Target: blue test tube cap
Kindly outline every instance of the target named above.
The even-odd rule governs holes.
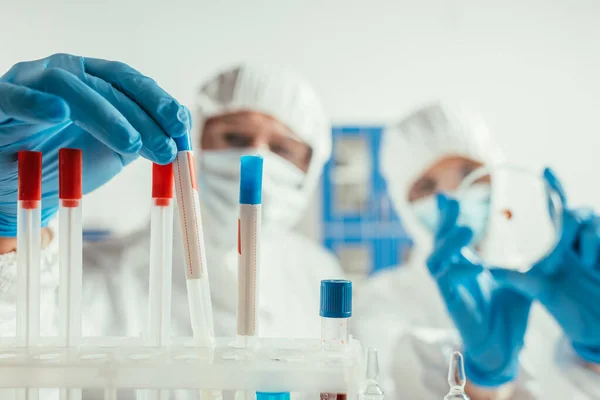
[[[320,290],[320,316],[328,318],[349,318],[352,314],[352,282],[347,280],[322,280]]]
[[[240,204],[261,204],[262,200],[262,186],[263,164],[263,159],[261,156],[253,155],[246,155],[241,157],[240,162],[240,194],[239,198]]]
[[[290,393],[288,392],[256,392],[256,399],[259,400],[290,400]]]
[[[178,151],[191,151],[192,147],[190,137],[188,132],[184,135],[173,139],[175,141],[176,145]]]

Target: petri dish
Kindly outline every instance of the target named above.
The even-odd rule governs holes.
[[[521,167],[509,165],[501,165],[491,167],[485,166],[474,171],[462,181],[455,194],[461,209],[458,223],[471,227],[475,232],[469,248],[484,265],[526,272],[552,252],[559,241],[562,230],[563,205],[559,194],[548,185],[542,175]]]

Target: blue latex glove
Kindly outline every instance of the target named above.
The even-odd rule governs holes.
[[[537,264],[527,273],[505,270],[493,270],[493,275],[499,280],[539,300],[557,321],[571,341],[574,349],[583,359],[589,362],[600,364],[600,263],[599,259],[600,245],[600,219],[589,210],[569,210],[565,193],[559,181],[548,168],[544,173],[545,181],[560,195],[563,205],[562,228],[561,237],[557,246],[547,258]]]
[[[462,338],[467,376],[478,386],[487,387],[497,387],[516,379],[519,367],[518,357],[523,345],[531,303],[531,299],[510,288],[503,287],[492,277],[491,273],[476,261],[472,253],[467,247],[472,237],[472,232],[469,228],[456,225],[459,212],[459,202],[442,195],[438,195],[438,204],[441,218],[439,227],[435,238],[434,249],[427,261],[428,268],[437,283],[450,315]]]
[[[22,150],[34,150],[43,152],[42,223],[45,227],[58,208],[58,150],[63,147],[80,148],[83,154],[83,189],[86,194],[107,182],[140,155],[158,163],[169,163],[176,155],[176,147],[172,138],[184,135],[190,128],[189,111],[158,86],[156,82],[122,63],[62,54],[57,54],[41,60],[15,64],[0,80],[0,237],[12,237],[16,236],[17,188],[17,151]]]

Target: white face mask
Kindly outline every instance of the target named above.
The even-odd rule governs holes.
[[[491,193],[490,186],[486,184],[474,185],[467,190],[461,193],[459,199],[460,211],[457,224],[461,226],[468,226],[473,232],[473,238],[471,242],[471,246],[476,246],[482,240],[486,233],[490,210],[490,199]],[[430,196],[414,201],[412,204],[413,211],[426,228],[432,233],[437,232],[440,219],[440,213],[437,204],[436,196]]]
[[[204,207],[203,218],[210,227],[209,234],[221,244],[235,244],[239,206],[240,157],[244,155],[253,154],[261,155],[264,160],[263,174],[262,221],[264,229],[281,229],[286,230],[292,227],[301,216],[308,200],[303,189],[305,173],[288,161],[270,151],[253,148],[245,149],[204,150],[196,158],[198,177],[199,193]]]

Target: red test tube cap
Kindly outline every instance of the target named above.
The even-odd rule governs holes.
[[[18,200],[22,202],[24,208],[37,208],[37,202],[41,201],[42,172],[42,153],[35,151],[18,151]]]
[[[66,206],[77,206],[82,196],[82,151],[79,149],[63,148],[59,150],[59,198],[64,201],[61,203]],[[73,202],[68,202],[71,200],[76,200]]]
[[[174,182],[173,171],[173,164],[171,163],[164,165],[153,163],[152,170],[152,197],[156,199],[155,204],[165,206],[170,204],[170,201],[173,197],[173,186]]]

